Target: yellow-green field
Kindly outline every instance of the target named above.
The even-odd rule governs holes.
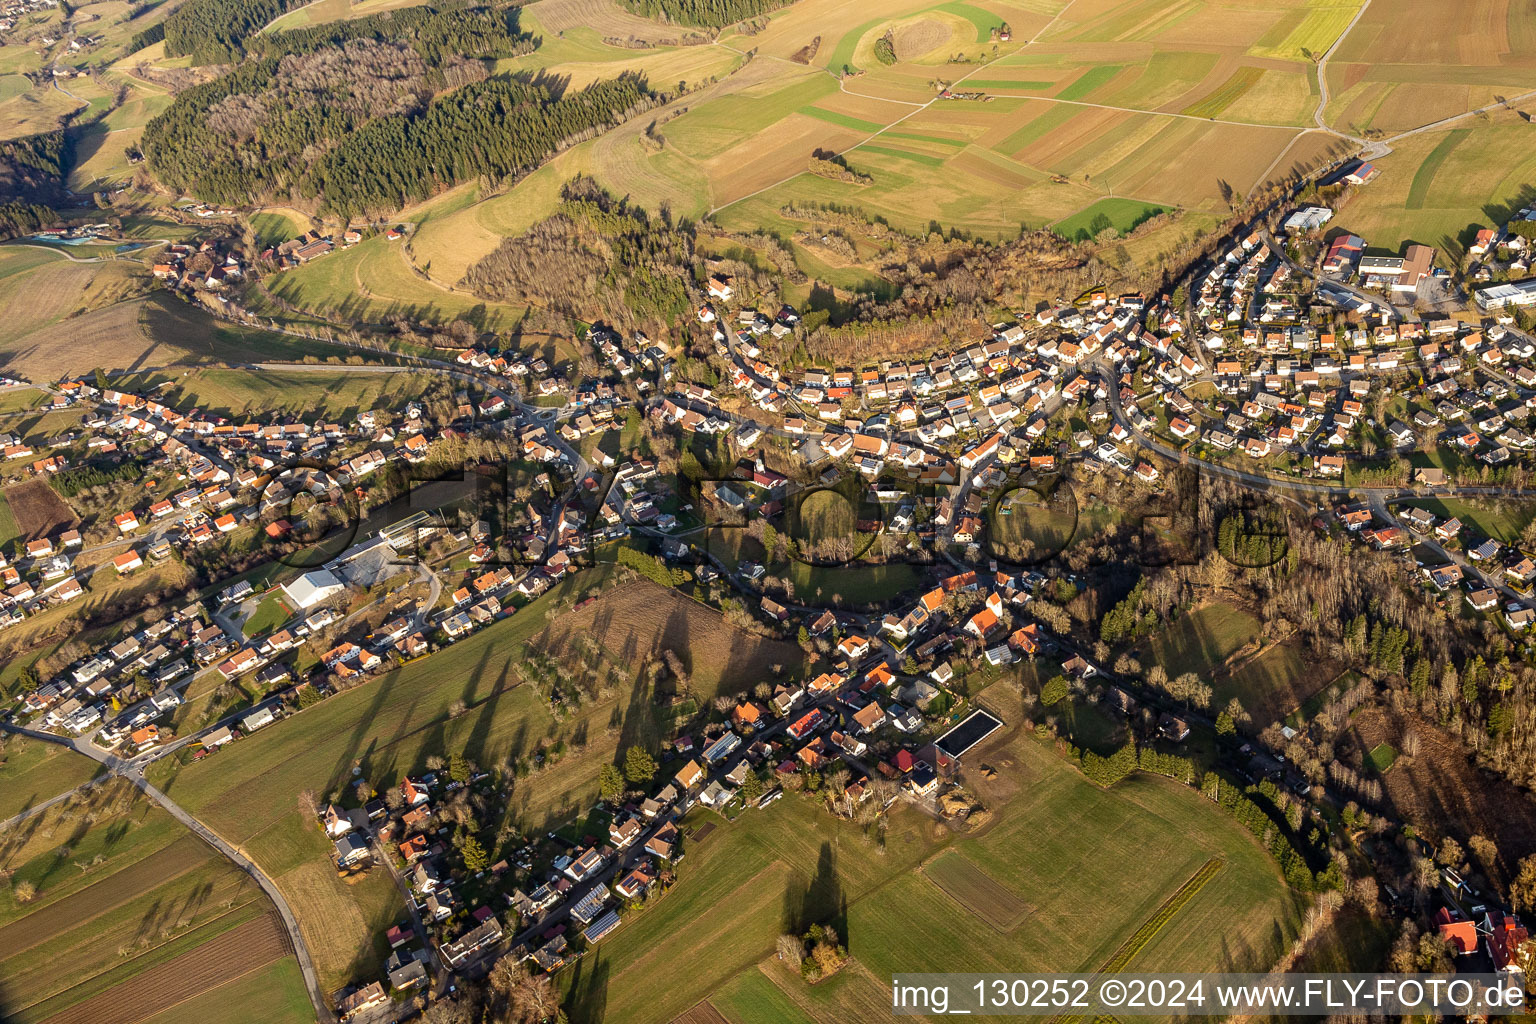
[[[396,222],[413,225],[415,233],[407,238],[390,241],[380,232],[358,244],[270,278],[267,285],[274,295],[295,306],[327,316],[382,322],[396,314],[433,323],[465,318],[489,330],[505,329],[517,322],[524,310],[504,304],[484,302],[466,291],[454,289],[467,266],[450,257],[440,262],[432,245],[422,243],[432,225],[473,201],[475,190],[468,185],[400,215]],[[487,252],[499,241],[499,237],[488,239]],[[457,251],[458,246],[449,242],[447,252]]]
[[[83,101],[67,93],[62,88],[51,83],[35,86],[11,96],[0,103],[0,141],[54,130],[60,126],[68,116],[86,105]]]
[[[1347,3],[1323,6],[1297,1],[1259,8],[1247,4],[1119,2],[1097,3],[899,0],[876,11],[840,0],[803,0],[773,14],[765,28],[749,36],[728,29],[715,44],[628,50],[606,44],[629,15],[602,0],[542,0],[525,11],[524,23],[544,37],[540,51],[508,64],[548,70],[582,83],[623,66],[648,67],[663,81],[707,72],[721,77],[711,86],[563,154],[504,193],[443,206],[413,239],[412,253],[439,285],[451,284],[505,235],[523,230],[549,210],[563,182],[581,172],[649,207],[695,216],[711,214],[730,229],[769,225],[788,201],[854,204],[901,227],[922,231],[933,220],[995,238],[1065,220],[1111,195],[1201,216],[1221,212],[1221,181],[1243,194],[1264,179],[1321,161],[1330,138],[1307,132],[1318,89],[1308,52],[1354,15]],[[874,184],[840,183],[802,172],[811,151],[842,151]],[[873,44],[888,31],[897,42],[898,63],[888,67],[873,58]],[[451,302],[418,281],[408,282],[420,301]],[[938,99],[943,85],[984,99]],[[992,34],[1006,23],[1011,39]]]

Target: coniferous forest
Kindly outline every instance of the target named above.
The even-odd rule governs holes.
[[[293,7],[300,6],[304,0],[191,0],[175,10],[164,22],[163,35],[167,57],[191,56],[197,65],[235,62],[243,54],[246,40],[269,22]]]
[[[718,28],[761,15],[785,6],[786,0],[622,0],[623,4],[635,13],[645,17],[677,24]]]
[[[481,7],[421,7],[249,39],[247,58],[223,76],[186,90],[145,128],[143,150],[154,173],[166,186],[211,202],[238,206],[283,197],[319,200],[323,209],[348,215],[395,208],[476,176],[498,179],[532,170],[564,145],[598,132],[653,101],[641,78],[628,75],[564,95],[536,80],[488,73],[486,61],[528,53],[537,43],[517,30],[516,9]]]

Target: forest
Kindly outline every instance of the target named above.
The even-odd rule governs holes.
[[[64,131],[58,130],[4,141],[0,141],[0,201],[49,202],[62,198],[64,177],[71,160],[71,146]]]
[[[490,79],[484,61],[529,52],[535,42],[517,31],[516,12],[508,8],[433,8],[429,6],[267,36],[251,43],[251,56],[222,77],[186,90],[145,128],[143,147],[152,171],[169,187],[210,200],[239,206],[273,197],[319,199],[326,209],[346,213],[397,206],[476,175],[500,177],[536,166],[566,140],[611,123],[648,95],[642,81],[628,77],[559,98],[543,85],[502,75]]]
[[[278,56],[313,53],[361,39],[407,42],[423,60],[436,67],[452,56],[486,59],[516,56],[533,51],[537,42],[519,31],[518,9],[506,7],[448,8],[426,5],[305,28],[264,34],[251,40],[248,49],[252,56]]]
[[[244,54],[246,40],[268,23],[288,10],[301,5],[305,0],[190,0],[176,9],[164,22],[163,36],[166,55],[170,57],[191,56],[195,65],[234,63]]]
[[[0,202],[0,239],[13,237],[34,232],[44,227],[54,224],[58,219],[56,213],[49,207],[39,204],[20,201]]]
[[[391,210],[427,198],[440,188],[478,177],[497,180],[531,171],[559,149],[594,136],[656,101],[640,77],[627,74],[557,98],[543,86],[500,74],[435,99],[420,115],[400,114],[374,119],[325,156],[306,181],[306,194],[322,196],[326,208],[347,215],[376,210]]]
[[[785,6],[787,0],[622,0],[625,7],[644,17],[676,24],[718,28],[761,15]]]

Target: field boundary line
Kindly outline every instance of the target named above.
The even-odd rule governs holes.
[[[134,869],[154,857],[160,855],[188,837],[182,836],[104,876],[47,903],[36,906],[25,916],[6,922],[0,929],[0,935],[33,914],[48,910],[66,901],[89,892],[96,887],[109,882],[118,875]],[[171,874],[161,877],[154,885],[133,894],[132,899],[136,899],[144,893],[180,878],[212,860],[204,857]],[[124,903],[115,903],[89,913],[80,919],[79,923],[86,924],[96,920]],[[51,936],[45,937],[22,946],[19,942],[9,948],[12,953],[25,952],[48,941]]]
[[[1072,7],[1076,0],[1069,0],[1052,19],[1033,36],[1016,49],[979,65],[962,75],[950,85],[951,89],[995,64],[1032,46]],[[844,155],[857,149],[940,101],[940,97],[936,96],[910,112],[891,122],[862,140],[841,151],[838,155]],[[801,169],[772,184],[709,210],[706,216],[712,216],[718,212],[767,192],[809,172]],[[844,79],[839,78],[839,89],[843,92]],[[826,73],[832,74],[829,68],[822,68]]]
[[[258,886],[253,893],[252,898],[235,905],[216,917],[209,919],[181,934],[149,947],[132,956],[120,959],[107,968],[82,977],[76,977],[71,983],[71,988],[108,974],[117,969],[129,965],[142,958],[151,954],[178,939],[192,935],[223,920],[231,915],[255,902],[260,901],[263,897]],[[24,1011],[47,1001],[63,993],[59,992],[27,1004],[23,1006],[15,1006],[8,1008],[13,1011]],[[183,952],[191,953],[204,943],[200,942]],[[60,1009],[57,1013],[61,1013],[78,1004],[73,1003]],[[133,980],[131,976],[116,984],[120,984]],[[115,984],[102,991],[109,991],[117,986]],[[78,1002],[85,1002],[84,998]],[[238,923],[233,927],[239,927]]]
[[[215,986],[191,993],[181,999],[174,1002],[156,1005],[155,1013],[150,1016],[157,1016],[167,1010],[204,995],[223,987],[228,984],[289,957],[294,957],[295,953],[290,947],[287,951],[274,958],[240,973],[228,977]],[[81,1003],[76,1003],[62,1009],[56,1013],[38,1022],[38,1024],[45,1024],[61,1014],[67,1013]],[[280,920],[276,926],[280,933],[283,929]],[[135,979],[129,979],[123,983],[128,983]],[[274,916],[269,912],[266,916]],[[146,1020],[151,1018],[140,1018]]]
[[[1224,866],[1226,861],[1219,857],[1212,857],[1207,861],[1154,911],[1152,915],[1104,961],[1094,973],[1101,974],[1115,973],[1125,968],[1134,957],[1160,932],[1179,910],[1189,903]],[[1058,1016],[1050,1019],[1046,1024],[1079,1024],[1086,1019],[1080,1016]]]
[[[1291,151],[1299,140],[1310,133],[1322,130],[1315,128],[1301,128],[1258,177],[1249,192],[1247,198],[1251,199],[1269,178],[1270,175]]]

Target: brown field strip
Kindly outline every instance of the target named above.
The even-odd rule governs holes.
[[[4,496],[14,515],[20,535],[26,539],[37,539],[52,533],[57,527],[77,523],[78,519],[70,508],[44,478],[35,478],[5,489]]]
[[[803,661],[803,654],[794,644],[753,636],[732,627],[720,613],[675,591],[662,588],[648,581],[638,580],[610,589],[588,606],[560,617],[533,640],[535,648],[556,656],[575,649],[579,638],[590,636],[621,662],[638,666],[645,659],[667,649],[679,652],[701,694],[711,699],[718,692],[736,692],[760,678],[769,666],[777,663],[792,669]],[[711,652],[708,659],[688,652]]]
[[[46,1019],[42,1024],[137,1024],[171,1006],[292,953],[286,934],[273,914],[265,914],[188,952]]]
[[[958,853],[946,852],[922,868],[923,872],[938,888],[968,911],[1000,932],[1007,933],[1016,928],[1033,912],[1033,908],[972,862]]]
[[[685,1012],[674,1018],[672,1024],[729,1024],[729,1020],[707,1001],[701,1001]]]
[[[0,947],[10,955],[28,949],[61,933],[93,919],[147,891],[187,872],[208,860],[210,849],[200,838],[188,835],[155,853],[76,892],[0,928]]]

